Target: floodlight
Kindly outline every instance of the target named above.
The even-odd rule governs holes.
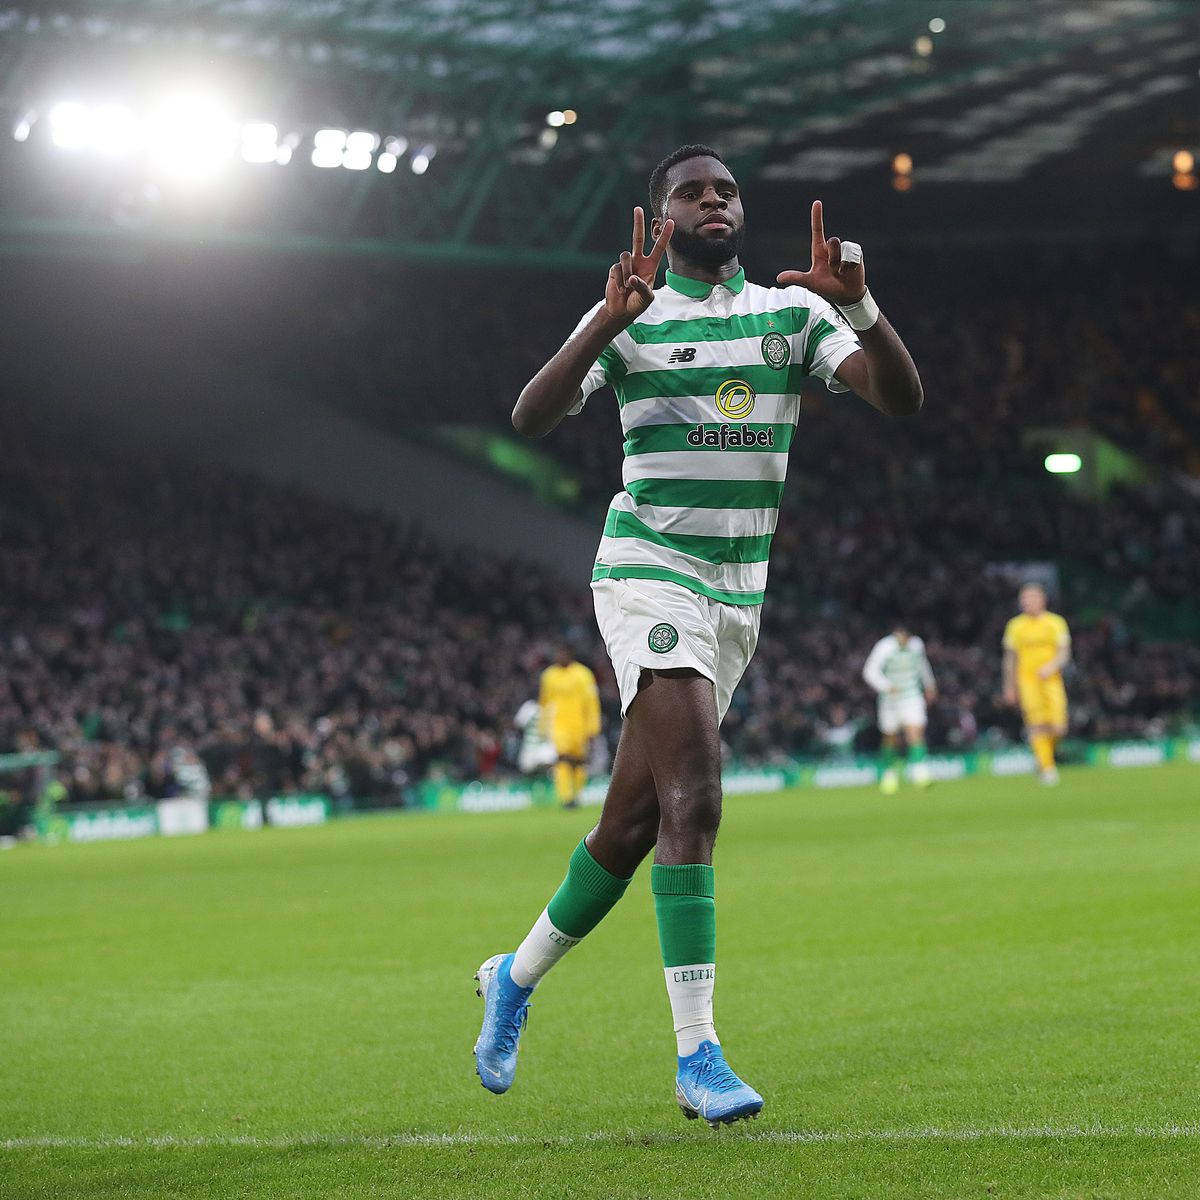
[[[378,147],[380,140],[379,135],[368,131],[355,131],[348,134],[341,164],[345,168],[353,170],[365,170],[370,167],[374,150]]]
[[[1082,459],[1078,454],[1058,452],[1047,455],[1044,461],[1045,470],[1050,473],[1061,474],[1071,474],[1080,471],[1082,466]]]
[[[118,156],[126,154],[137,148],[142,138],[142,131],[133,114],[125,105],[113,102],[100,105],[91,114],[91,143],[96,150],[105,155]]]
[[[251,122],[243,125],[241,132],[241,153],[245,161],[255,163],[270,163],[278,161],[279,148],[278,141],[278,128],[271,122]]]
[[[314,147],[311,157],[313,165],[323,168],[335,168],[341,166],[343,152],[346,146],[347,131],[341,129],[328,128],[318,130],[314,137]]]
[[[53,143],[63,149],[81,149],[90,141],[92,122],[91,113],[85,105],[74,102],[60,102],[51,109],[49,116]]]
[[[237,142],[237,128],[216,99],[204,93],[180,93],[168,97],[160,104],[149,125],[147,142],[152,162],[179,182],[196,183],[211,178],[234,156]]]

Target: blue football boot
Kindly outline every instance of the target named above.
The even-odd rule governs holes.
[[[483,963],[475,975],[478,984],[477,993],[484,1001],[484,1016],[481,1031],[474,1047],[476,1070],[484,1087],[495,1094],[502,1094],[511,1087],[515,1073],[520,1036],[527,1019],[529,1005],[528,999],[534,989],[518,987],[511,979],[510,968],[514,955],[510,954],[493,956]]]
[[[678,1058],[678,1071],[676,1085],[676,1098],[685,1117],[690,1120],[703,1117],[712,1128],[747,1118],[757,1118],[764,1102],[760,1095],[737,1077],[727,1064],[720,1046],[705,1040],[692,1055]]]

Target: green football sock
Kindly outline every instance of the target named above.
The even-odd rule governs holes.
[[[510,968],[511,977],[519,987],[533,988],[563,956],[597,925],[623,895],[631,880],[617,877],[600,865],[582,840],[571,856],[566,877],[533,927],[515,952]]]
[[[705,864],[663,865],[653,864],[651,881],[663,960],[665,981],[672,1012],[678,1056],[692,1056],[704,1042],[720,1045],[713,1023],[713,996],[715,980],[715,912],[713,867]]]
[[[714,871],[712,866],[703,864],[663,865],[655,863],[651,871],[651,882],[664,967],[713,963],[715,959],[715,928]]]
[[[617,877],[600,865],[591,854],[582,840],[571,856],[566,876],[547,907],[547,914],[555,927],[574,939],[582,938],[596,926],[624,894],[631,880]]]

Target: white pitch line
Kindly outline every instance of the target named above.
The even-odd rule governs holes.
[[[578,1135],[555,1136],[413,1133],[389,1135],[337,1135],[305,1134],[275,1137],[245,1135],[188,1137],[173,1135],[80,1137],[47,1135],[0,1139],[0,1150],[59,1149],[203,1149],[242,1148],[276,1150],[307,1148],[349,1148],[364,1149],[533,1146],[567,1147],[599,1144],[650,1145],[694,1141],[693,1133],[596,1131]],[[988,1140],[1070,1140],[1139,1137],[1157,1140],[1200,1139],[1200,1124],[1157,1126],[1010,1126],[967,1128],[912,1128],[864,1130],[730,1130],[726,1135],[741,1140],[771,1144],[969,1142]]]

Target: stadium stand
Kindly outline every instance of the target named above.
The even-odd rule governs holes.
[[[512,770],[512,719],[560,636],[573,637],[602,682],[610,735],[615,733],[615,689],[596,635],[585,582],[569,587],[527,563],[458,550],[398,521],[365,515],[259,481],[177,462],[84,458],[41,436],[23,405],[5,417],[0,572],[0,751],[58,750],[64,799],[88,801],[170,795],[204,777],[217,795],[316,790],[375,803],[401,803],[410,784],[427,777],[473,778]],[[1200,648],[1186,641],[1199,584],[1200,502],[1185,489],[1160,482],[1098,505],[1068,497],[1054,481],[1020,473],[1000,418],[976,436],[976,470],[953,471],[964,450],[954,434],[926,440],[931,425],[891,426],[887,442],[867,435],[875,416],[838,400],[814,402],[793,474],[791,508],[777,538],[764,638],[724,730],[731,751],[748,762],[868,744],[871,700],[858,674],[867,647],[902,612],[926,638],[943,693],[930,719],[933,746],[999,744],[1018,735],[1016,714],[996,707],[999,634],[1012,605],[1012,580],[988,572],[989,561],[1054,559],[1062,571],[1078,662],[1071,686],[1074,733],[1103,738],[1155,732],[1186,720],[1200,691]],[[1141,616],[1172,614],[1177,636],[1164,641]],[[945,403],[951,413],[987,411],[982,395]],[[1122,582],[1118,593],[1094,595],[1099,571]],[[985,423],[962,418],[962,437]]]

